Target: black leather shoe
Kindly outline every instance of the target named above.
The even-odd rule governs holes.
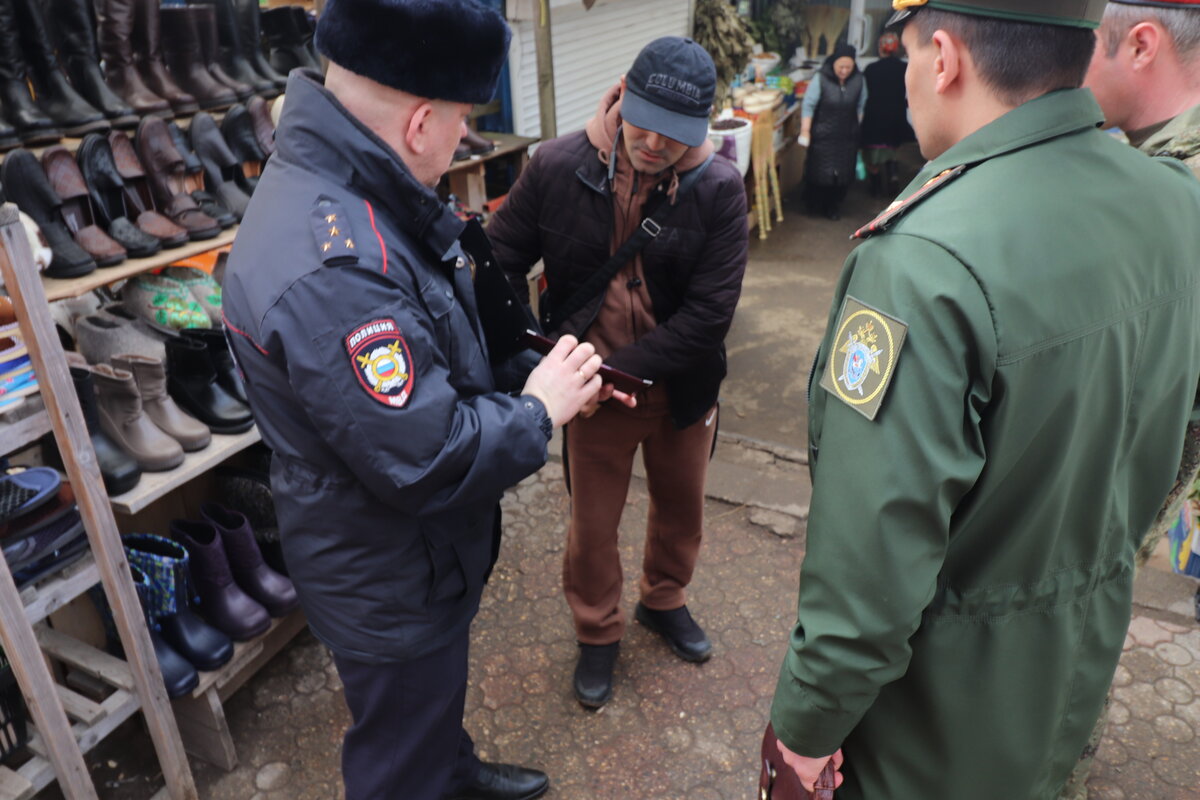
[[[711,657],[712,644],[704,632],[691,616],[685,605],[673,610],[663,611],[651,610],[639,602],[636,607],[635,615],[639,623],[662,636],[675,654],[685,661],[694,662],[705,662]]]
[[[248,430],[254,422],[250,409],[221,387],[207,347],[201,340],[181,336],[166,341],[168,384],[168,393],[182,408],[205,424],[215,433],[234,434]]]
[[[591,645],[579,643],[580,653],[575,672],[573,684],[575,695],[579,703],[586,708],[597,709],[606,704],[612,697],[612,682],[613,668],[619,651],[619,641],[606,645]]]
[[[545,794],[549,790],[549,777],[541,771],[516,765],[481,762],[480,767],[475,777],[467,786],[448,796],[445,800],[533,800]]]

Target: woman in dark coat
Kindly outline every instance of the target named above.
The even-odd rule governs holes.
[[[802,121],[800,142],[809,146],[804,174],[810,212],[823,212],[831,219],[839,219],[841,204],[854,177],[859,144],[860,122],[867,98],[865,79],[857,67],[854,48],[843,43],[838,45],[808,86],[802,105]]]
[[[896,147],[916,139],[908,120],[905,81],[906,63],[898,57],[901,42],[895,33],[889,32],[881,36],[878,44],[879,60],[866,67],[864,74],[869,94],[862,123],[862,142],[864,162],[869,175],[871,194],[876,196],[885,191],[892,196],[899,192],[897,174]]]

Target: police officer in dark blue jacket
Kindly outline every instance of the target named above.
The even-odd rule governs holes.
[[[316,46],[330,61],[327,77],[297,70],[290,77],[274,154],[257,187],[229,261],[224,293],[227,328],[263,438],[275,453],[271,477],[287,564],[314,633],[332,649],[354,720],[344,742],[343,769],[347,800],[440,800],[444,798],[535,798],[547,791],[549,779],[540,771],[478,761],[462,724],[467,671],[468,632],[499,545],[498,502],[504,490],[543,466],[552,429],[611,393],[596,374],[601,362],[590,346],[566,337],[528,376],[520,395],[497,392],[472,278],[474,263],[458,239],[465,228],[431,190],[449,166],[472,104],[491,99],[511,34],[500,15],[469,0],[328,0],[318,26]]]

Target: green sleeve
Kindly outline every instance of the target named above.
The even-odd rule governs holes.
[[[873,703],[881,687],[905,674],[911,655],[909,642],[934,594],[950,536],[952,514],[985,466],[980,420],[986,409],[996,357],[995,332],[985,295],[967,267],[940,246],[913,236],[890,234],[862,245],[847,264],[837,302],[846,294],[906,324],[907,335],[895,363],[894,377],[873,422],[819,386],[830,356],[828,331],[812,384],[816,453],[806,558],[802,566],[797,617],[770,714],[778,736],[791,750],[813,758],[833,754]]]

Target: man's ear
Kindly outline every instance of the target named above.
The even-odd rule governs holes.
[[[933,63],[935,72],[935,89],[938,94],[945,94],[959,81],[962,75],[965,54],[960,42],[944,30],[936,30],[932,38],[932,45],[938,49],[938,54]]]
[[[1135,70],[1143,70],[1149,67],[1157,58],[1162,47],[1162,32],[1156,24],[1149,22],[1142,22],[1133,26],[1122,43],[1122,47],[1130,59],[1130,66]]]
[[[405,132],[405,141],[410,151],[417,155],[424,155],[431,144],[431,125],[434,108],[430,102],[421,102],[414,110]]]

